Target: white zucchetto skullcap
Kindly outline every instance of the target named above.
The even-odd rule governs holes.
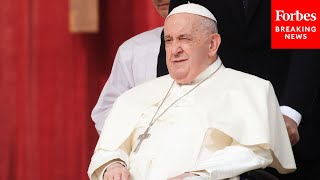
[[[197,15],[205,17],[210,19],[216,22],[218,22],[217,21],[213,14],[206,8],[205,7],[198,4],[192,3],[186,3],[188,4],[183,4],[174,8],[168,15],[166,18],[170,17],[172,15],[182,13],[188,13]]]

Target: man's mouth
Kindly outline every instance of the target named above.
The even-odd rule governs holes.
[[[176,59],[171,62],[176,63],[178,63],[183,62],[188,60],[186,59]]]

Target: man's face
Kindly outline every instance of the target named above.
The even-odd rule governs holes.
[[[170,2],[170,0],[152,0],[153,3],[157,11],[160,15],[161,16],[164,18],[168,15],[168,11]]]
[[[210,65],[214,61],[209,57],[209,53],[211,46],[211,41],[210,37],[213,37],[207,32],[202,29],[204,28],[199,28],[199,23],[198,22],[201,17],[194,15],[186,13],[182,13],[173,15],[166,19],[164,26],[164,30],[166,49],[166,61],[169,72],[172,78],[176,80],[179,83],[184,84],[192,82],[196,77]]]

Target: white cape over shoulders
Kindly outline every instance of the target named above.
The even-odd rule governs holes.
[[[286,129],[272,85],[269,82],[254,76],[230,69],[222,67],[216,74],[201,85],[193,92],[195,97],[195,107],[194,112],[198,113],[197,116],[200,122],[200,126],[198,131],[192,132],[194,136],[190,142],[192,147],[200,147],[205,133],[208,128],[215,128],[228,135],[236,141],[243,145],[259,145],[267,149],[271,149],[274,155],[275,159],[271,166],[275,167],[280,173],[286,173],[294,171],[296,167],[290,143]],[[113,107],[110,114],[107,119],[101,135],[96,147],[95,151],[101,150],[112,151],[117,149],[127,138],[130,135],[142,114],[147,108],[163,99],[173,81],[171,77],[167,75],[148,82],[138,86],[128,91],[118,98]],[[197,155],[194,151],[182,151],[186,157],[192,158],[185,162],[181,162],[181,166],[193,168]],[[101,163],[94,163],[89,169],[89,173],[93,172],[103,164]]]

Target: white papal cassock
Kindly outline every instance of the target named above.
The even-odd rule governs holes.
[[[139,135],[143,133],[148,126],[153,116],[174,81],[169,75],[161,77],[138,86],[128,91],[118,98],[107,120],[97,144],[88,171],[90,179],[100,179],[106,166],[113,160],[121,160],[126,163],[133,180],[164,180],[178,175],[185,172],[193,172],[199,174],[206,179],[221,179],[234,177],[251,170],[270,166],[275,168],[281,173],[293,172],[296,168],[291,146],[286,129],[272,85],[267,81],[251,75],[227,68],[222,67],[212,76],[197,87],[189,94],[185,96],[167,110],[153,125],[150,132],[151,136],[143,142],[137,154],[132,152],[138,143],[137,139]],[[174,84],[166,100],[159,110],[159,115],[177,99],[182,96],[202,80],[210,76],[221,64],[222,60],[218,59],[198,76],[191,84],[185,85]]]

